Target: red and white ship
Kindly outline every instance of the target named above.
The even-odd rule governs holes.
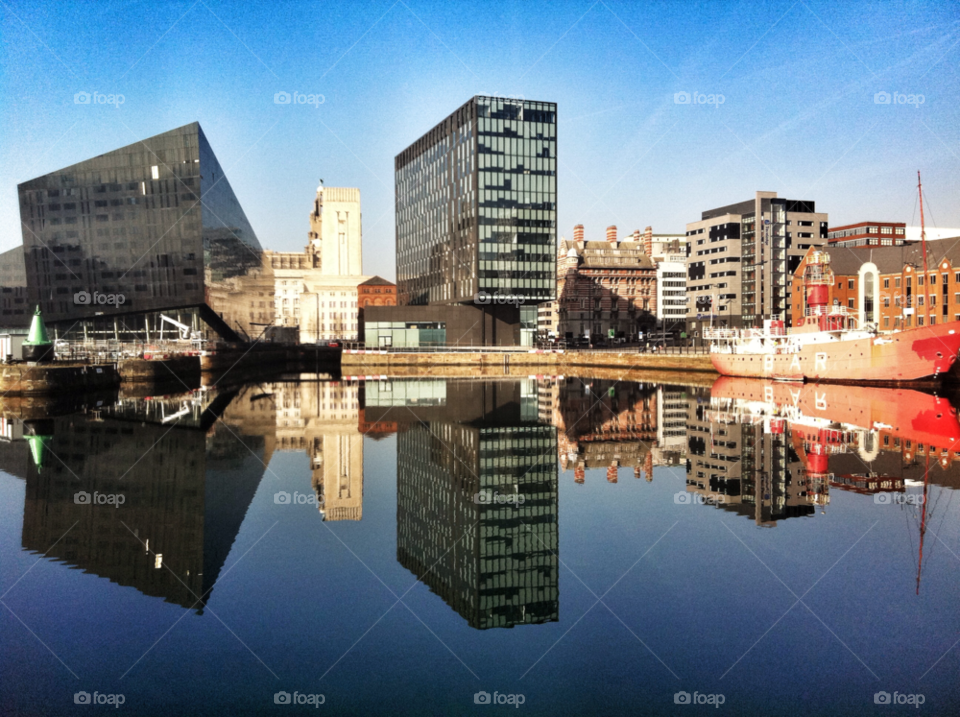
[[[711,361],[721,375],[787,380],[829,382],[868,382],[876,384],[890,384],[938,378],[953,366],[960,350],[960,322],[956,321],[881,334],[874,325],[858,326],[858,317],[843,306],[827,306],[829,286],[835,282],[828,253],[820,251],[809,254],[804,276],[807,307],[802,323],[787,332],[782,321],[764,321],[764,329],[707,329],[704,336],[711,341]]]
[[[892,385],[928,379],[938,380],[957,360],[960,349],[960,320],[932,325],[929,315],[924,325],[885,333],[879,333],[876,324],[859,325],[858,314],[848,312],[845,306],[828,305],[830,288],[835,280],[828,254],[822,250],[808,255],[804,275],[807,309],[795,328],[786,330],[782,321],[765,320],[763,329],[705,329],[705,338],[711,341],[711,358],[714,366],[721,375],[786,380],[828,382],[864,382],[880,385]],[[922,189],[918,172],[924,262],[923,271],[927,276],[925,233],[923,229]]]

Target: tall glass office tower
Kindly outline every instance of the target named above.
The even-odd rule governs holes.
[[[535,310],[536,303],[556,299],[556,242],[557,108],[555,103],[476,96],[395,157],[398,303],[402,305],[511,303]]]

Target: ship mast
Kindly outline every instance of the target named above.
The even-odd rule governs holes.
[[[916,594],[919,595],[922,567],[923,545],[926,528],[926,519],[929,477],[929,450],[926,459],[923,495],[923,501],[920,528],[920,536],[918,560],[918,567],[916,583]]]
[[[922,185],[919,169],[918,172],[918,187],[921,223],[921,238],[923,261],[923,269],[925,293],[928,287],[929,277],[927,273],[928,269],[927,262],[927,253],[925,229],[922,194]],[[926,319],[925,323],[929,327],[929,294],[924,302]]]

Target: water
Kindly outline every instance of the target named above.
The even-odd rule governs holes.
[[[960,545],[960,427],[951,401],[921,393],[722,380],[712,387],[620,382],[611,379],[397,380],[356,384],[304,376],[223,393],[187,394],[158,400],[97,398],[82,410],[46,418],[42,408],[0,423],[0,594],[0,686],[3,714],[86,715],[121,701],[116,713],[220,715],[315,710],[345,714],[465,714],[499,712],[549,714],[889,714],[895,712],[955,714],[958,709]],[[74,703],[86,694],[101,707]]]

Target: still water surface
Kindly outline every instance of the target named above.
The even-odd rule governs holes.
[[[406,379],[360,383],[301,376],[226,392],[208,392],[154,399],[108,397],[60,416],[29,412],[0,422],[0,688],[3,714],[246,714],[303,712],[349,714],[720,714],[957,714],[960,663],[960,500],[960,426],[950,399],[909,391],[790,385],[725,379],[704,387],[573,378],[516,380]]]

